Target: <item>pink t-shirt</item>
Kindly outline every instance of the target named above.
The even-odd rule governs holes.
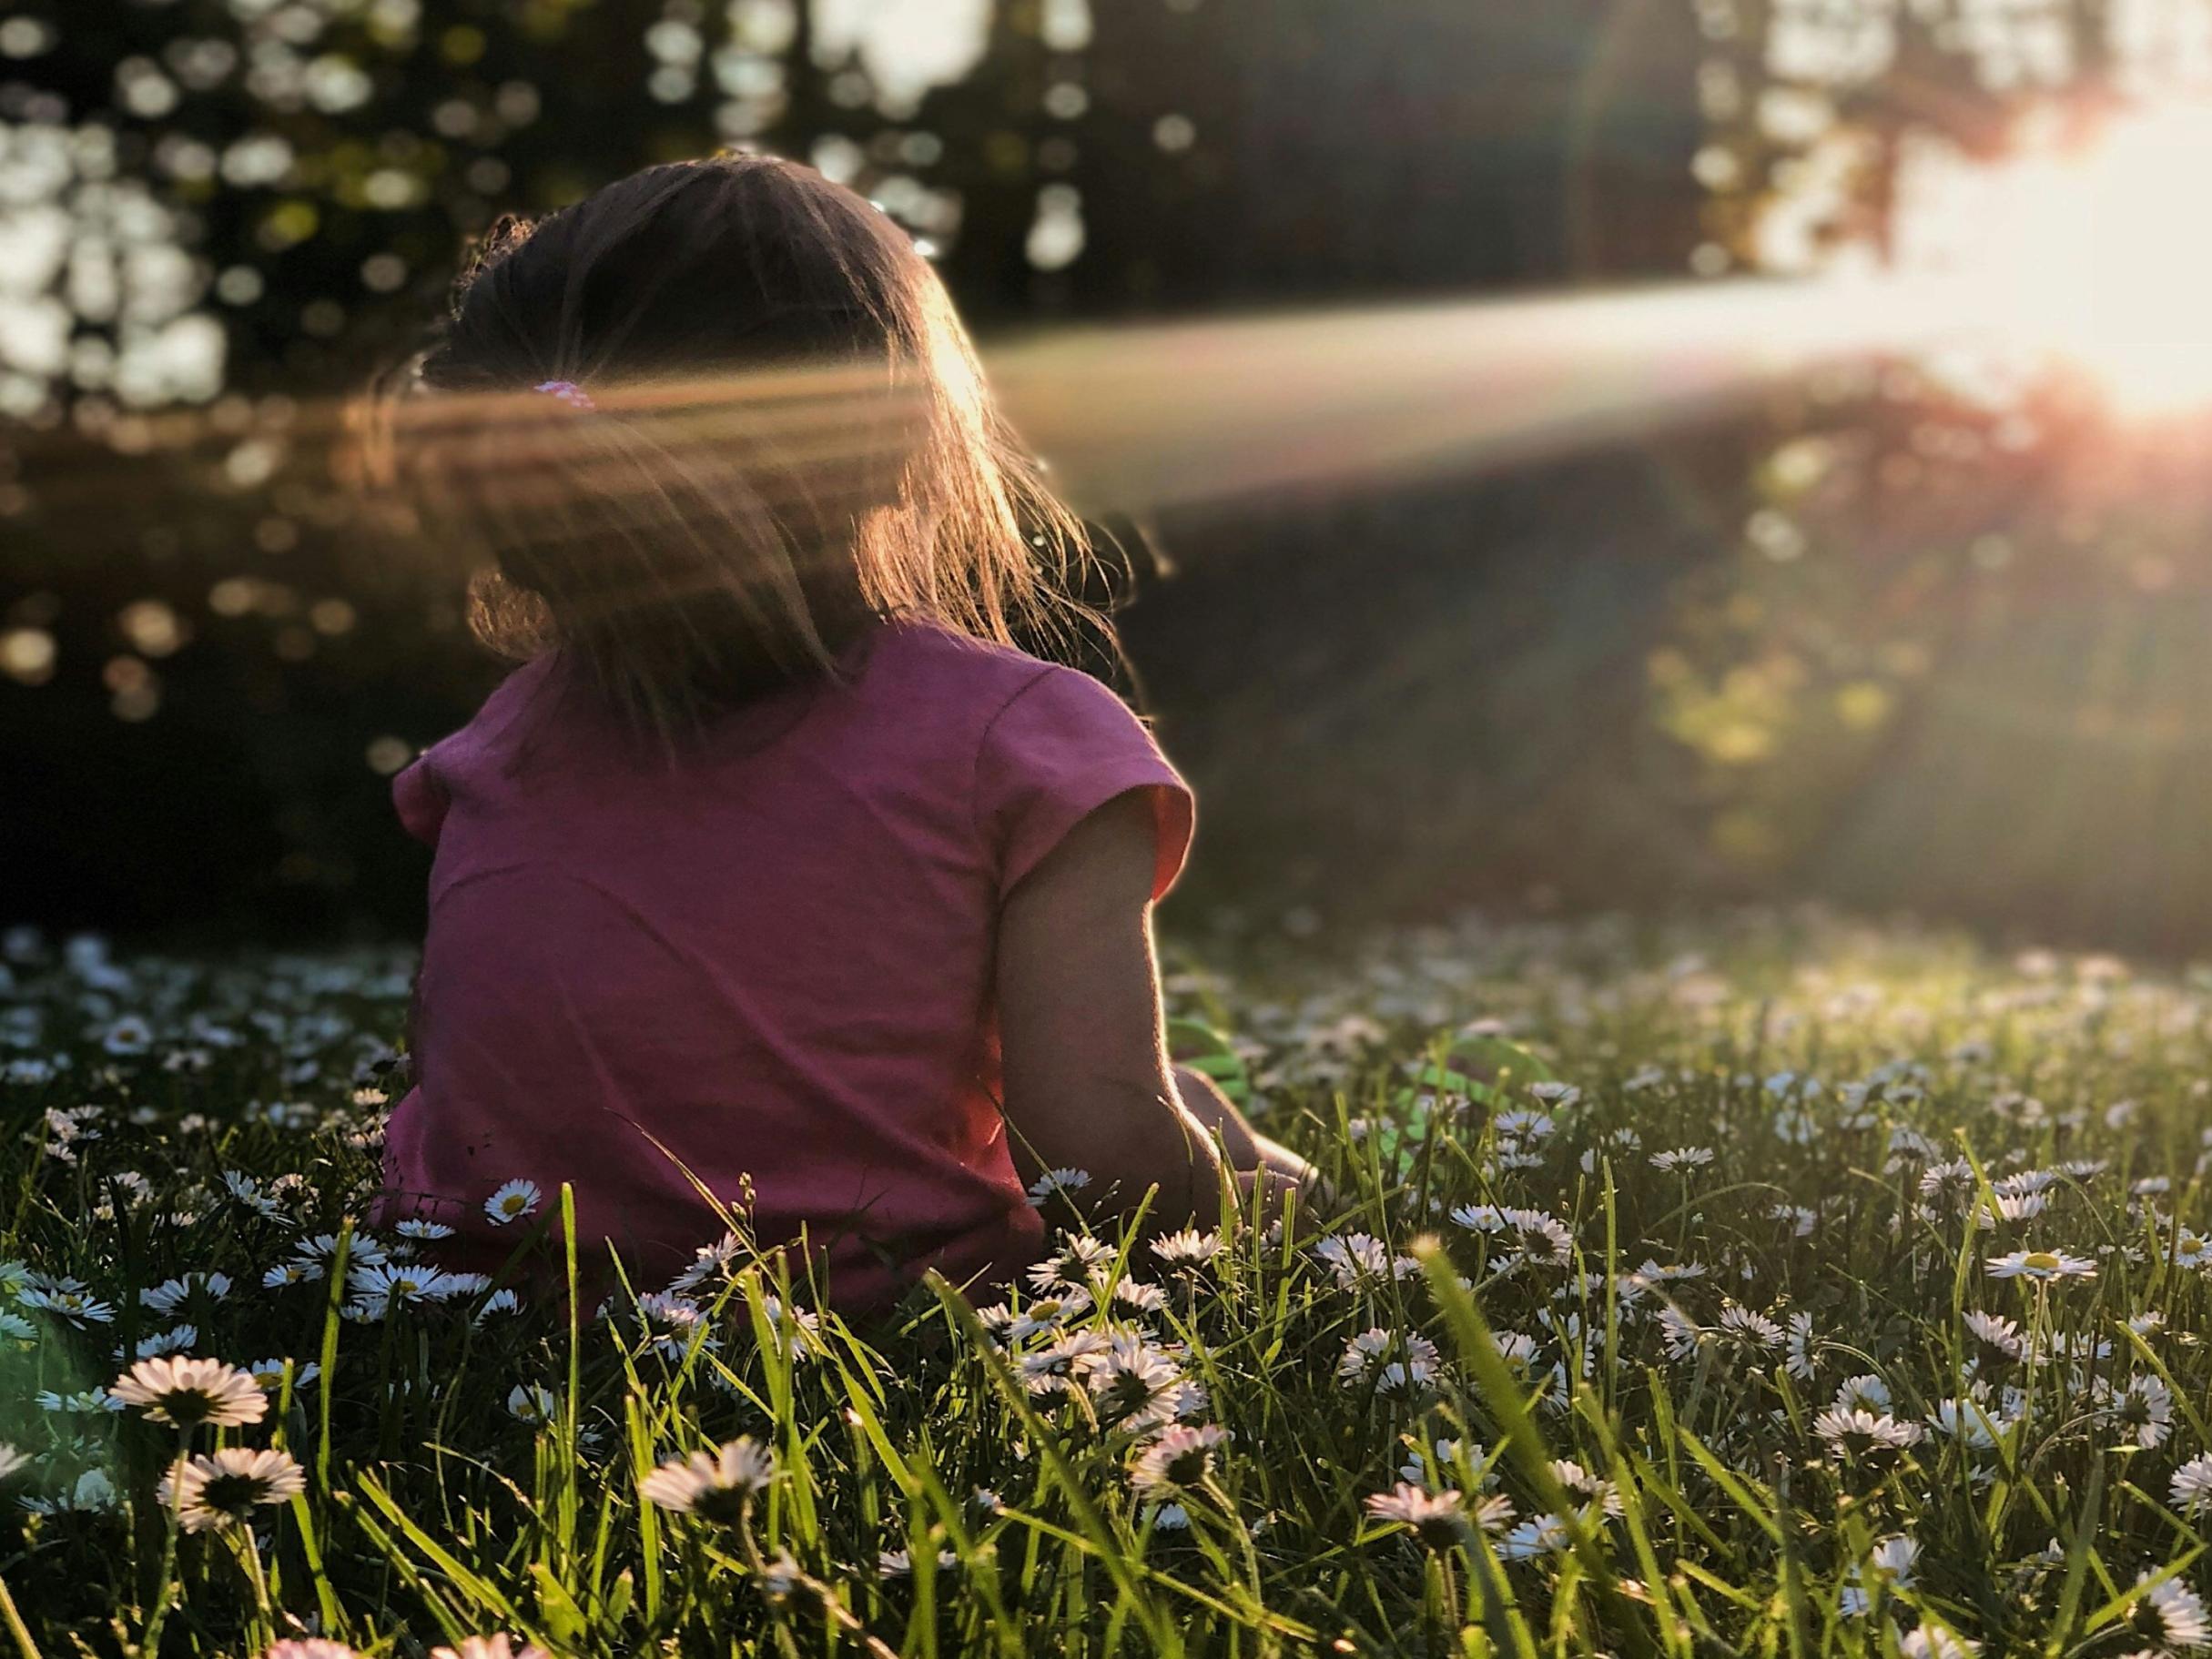
[[[653,1288],[725,1228],[693,1180],[735,1209],[750,1178],[753,1236],[764,1248],[807,1235],[838,1305],[855,1309],[886,1301],[932,1265],[956,1281],[1003,1280],[1034,1256],[1041,1228],[1013,1168],[1000,1111],[993,972],[997,916],[1009,893],[1087,813],[1133,789],[1150,793],[1158,827],[1155,896],[1179,874],[1192,824],[1190,792],[1128,709],[1095,679],[913,621],[877,628],[847,655],[844,679],[777,689],[726,716],[677,767],[634,739],[550,655],[512,673],[471,723],[397,776],[394,801],[406,829],[436,848],[417,1027],[417,1085],[391,1115],[382,1219],[421,1214],[461,1229],[438,1249],[446,1265],[496,1271],[522,1229],[488,1221],[484,1200],[514,1178],[535,1184],[549,1212],[571,1182],[586,1256],[613,1240],[640,1289]]]

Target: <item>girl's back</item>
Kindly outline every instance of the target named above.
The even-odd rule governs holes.
[[[1205,1084],[1170,1073],[1149,914],[1184,856],[1190,797],[1131,715],[1099,683],[1012,649],[1012,633],[1087,620],[1060,581],[1083,536],[992,407],[971,347],[929,263],[874,206],[801,167],[758,156],[647,168],[531,227],[502,225],[465,277],[447,329],[384,412],[394,476],[411,481],[430,548],[483,555],[471,619],[486,642],[523,663],[471,723],[399,777],[401,818],[437,850],[415,1037],[419,1081],[389,1128],[390,1216],[408,1209],[454,1226],[441,1264],[495,1272],[512,1253],[521,1215],[573,1188],[580,1249],[594,1266],[614,1244],[642,1289],[722,1234],[726,1207],[763,1248],[807,1238],[846,1307],[878,1302],[932,1266],[956,1280],[1003,1280],[1038,1239],[1009,1140],[1043,1167],[1082,1166],[1101,1195],[1172,1223],[1215,1213],[1224,1187],[1259,1193],[1305,1167],[1255,1136]]]
[[[754,1237],[770,1245],[809,1232],[840,1303],[876,1303],[931,1265],[956,1280],[1002,1277],[1034,1253],[1039,1224],[1014,1168],[1001,1112],[993,979],[996,916],[1009,891],[1090,812],[1134,789],[1155,803],[1158,896],[1179,868],[1192,823],[1189,796],[1148,735],[1111,693],[1089,677],[914,619],[869,629],[847,649],[836,677],[769,691],[712,723],[672,763],[641,747],[557,652],[515,672],[473,721],[400,776],[395,793],[404,824],[436,850],[416,1041],[418,1087],[394,1113],[388,1141],[388,1178],[411,1210],[460,1228],[452,1265],[496,1271],[515,1240],[483,1208],[508,1181],[529,1181],[548,1201],[572,1183],[581,1236],[614,1241],[647,1286],[725,1231],[702,1187],[727,1204],[750,1189]]]

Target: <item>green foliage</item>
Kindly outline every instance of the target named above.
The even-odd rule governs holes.
[[[1319,1159],[1332,1190],[1290,1227],[1156,1242],[1089,1229],[1063,1192],[1034,1282],[984,1308],[936,1282],[866,1327],[802,1310],[790,1285],[739,1248],[707,1251],[676,1286],[595,1310],[565,1295],[595,1256],[564,1249],[561,1194],[532,1216],[555,1259],[513,1299],[431,1268],[437,1243],[363,1226],[408,963],[390,954],[176,962],[12,938],[1,1285],[11,1467],[0,1565],[25,1653],[245,1655],[310,1631],[380,1656],[503,1633],[553,1654],[898,1653],[1884,1654],[2184,1652],[2200,1637],[2201,1511],[2211,1487],[2204,1196],[2206,993],[2103,961],[1996,963],[1933,941],[1751,920],[1681,936],[1467,925],[1381,940],[1351,962],[1177,975],[1177,1000],[1233,1031],[1263,1122]],[[251,1366],[267,1386],[259,1420],[181,1431],[98,1391],[153,1350]],[[273,1448],[299,1463],[299,1492],[205,1528],[207,1492],[157,1491],[175,1458]],[[1556,1079],[1487,1078],[1488,1099],[1406,1085],[1447,1057],[1517,1051]]]

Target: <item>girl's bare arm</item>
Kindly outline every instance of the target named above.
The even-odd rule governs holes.
[[[1151,803],[1133,792],[1089,814],[1011,893],[1001,914],[997,975],[1007,1113],[1016,1150],[1038,1168],[1075,1167],[1090,1172],[1093,1183],[1083,1194],[1131,1209],[1155,1184],[1160,1189],[1150,1215],[1166,1226],[1218,1219],[1221,1159],[1212,1133],[1181,1099],[1166,1051],[1151,922],[1155,829]]]

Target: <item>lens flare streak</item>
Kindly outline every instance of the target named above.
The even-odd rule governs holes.
[[[1070,329],[1000,341],[983,354],[989,379],[1012,425],[1051,468],[1054,484],[1084,511],[1125,511],[1520,464],[1717,414],[1827,362],[1937,345],[1971,330],[1976,295],[1955,281],[1837,279],[1681,283],[1624,290]],[[573,410],[533,394],[441,394],[428,418],[473,446],[492,437],[514,491],[606,488],[613,482],[579,453],[563,467],[562,420],[651,415],[695,455],[726,445],[774,445],[783,460],[857,461],[887,442],[884,388],[845,369],[768,372],[644,388],[585,387],[594,409]],[[338,400],[299,406],[280,434],[289,443],[341,450],[360,436],[357,405]],[[33,475],[47,507],[97,509],[114,481],[78,451],[75,462]],[[148,418],[143,448],[227,450],[238,441],[204,416],[184,411]]]
[[[1838,359],[1932,342],[1959,325],[1960,308],[1929,285],[1842,281],[1689,283],[1638,290],[1072,330],[1007,344],[985,355],[992,381],[1010,416],[1083,506],[1155,506],[1304,486],[1493,468],[1560,453],[1723,410],[1775,380]]]

